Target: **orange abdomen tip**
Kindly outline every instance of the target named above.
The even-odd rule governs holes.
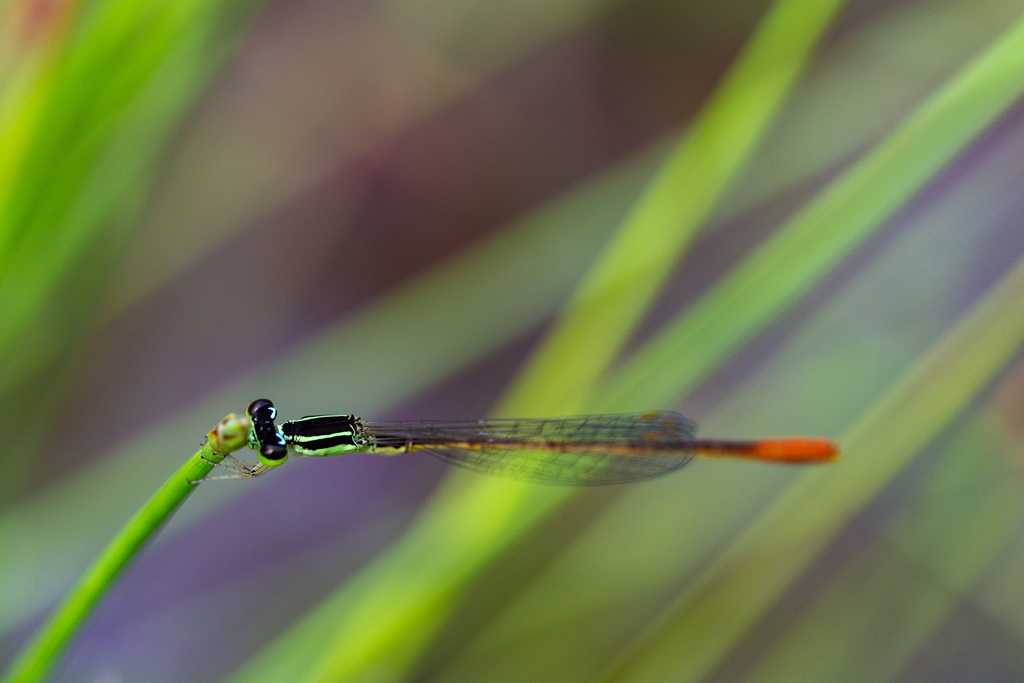
[[[749,455],[754,458],[779,462],[803,463],[828,462],[836,460],[839,454],[838,449],[834,443],[821,439],[779,439],[757,441]]]

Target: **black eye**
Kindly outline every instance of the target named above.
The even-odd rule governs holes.
[[[264,443],[260,449],[260,453],[263,458],[273,461],[280,460],[287,456],[287,450],[285,446],[277,443]]]
[[[267,399],[257,399],[251,403],[247,409],[247,413],[252,419],[264,421],[267,420],[274,420],[276,417],[276,410],[272,402]]]

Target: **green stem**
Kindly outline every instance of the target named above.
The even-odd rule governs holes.
[[[84,623],[97,603],[128,563],[197,486],[199,481],[209,474],[215,462],[220,462],[227,454],[244,446],[248,433],[248,419],[229,414],[210,434],[208,441],[176,472],[154,494],[109,544],[15,662],[1,683],[33,683],[43,679],[76,632]]]

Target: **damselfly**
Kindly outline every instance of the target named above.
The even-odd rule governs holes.
[[[243,463],[229,457],[230,464],[220,463],[239,477],[256,477],[284,463],[290,455],[323,457],[362,452],[390,455],[423,450],[449,463],[478,472],[543,483],[578,486],[626,483],[652,478],[680,469],[695,456],[742,458],[780,463],[802,464],[830,462],[837,458],[837,447],[827,440],[806,438],[742,441],[695,439],[695,423],[674,412],[598,415],[548,419],[493,419],[466,421],[371,422],[352,415],[318,415],[276,424],[277,410],[269,400],[257,399],[247,409],[252,426],[248,445],[258,453],[259,463]]]

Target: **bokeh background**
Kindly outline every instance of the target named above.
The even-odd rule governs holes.
[[[733,438],[813,433],[838,440],[845,454],[838,465],[807,469],[705,460],[653,483],[572,491],[454,472],[428,456],[297,459],[262,479],[204,483],[114,587],[53,674],[55,682],[374,681],[1018,681],[1024,679],[1024,369],[1018,349],[1024,340],[1024,6],[1013,0],[677,0],[510,0],[0,0],[0,665],[6,665],[106,542],[224,415],[266,395],[286,418],[343,411],[374,419],[463,418],[674,408],[699,421],[702,435]]]

